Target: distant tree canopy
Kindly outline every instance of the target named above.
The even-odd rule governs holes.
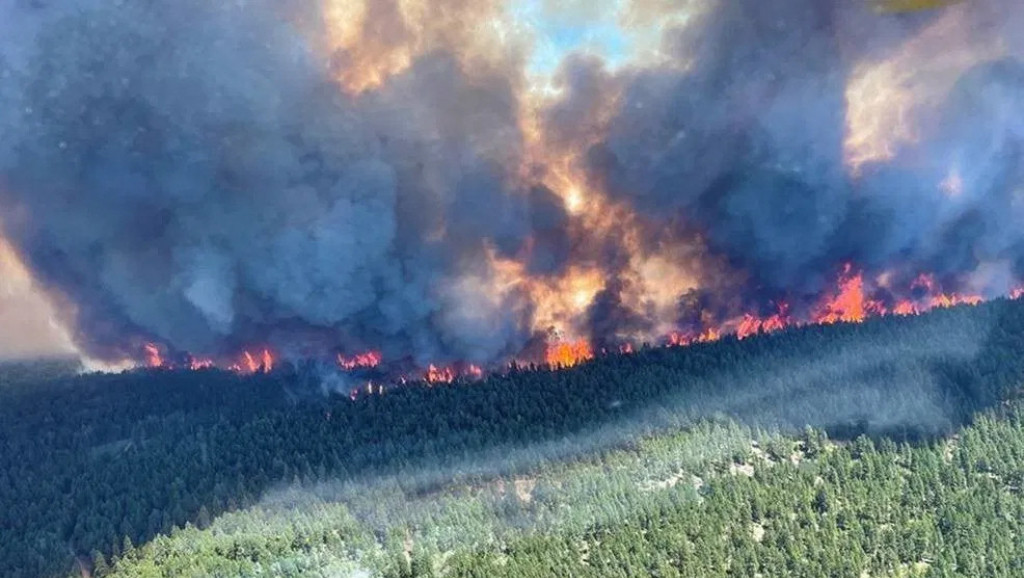
[[[58,371],[36,380],[0,370],[0,576],[25,577],[79,575],[82,567],[102,576],[316,576],[348,571],[397,576],[595,575],[724,576],[778,575],[817,576],[903,575],[1022,576],[1021,534],[1024,439],[1016,398],[1024,371],[1024,302],[998,301],[976,307],[941,310],[919,317],[874,319],[859,325],[818,326],[679,349],[646,348],[629,355],[603,357],[571,370],[553,372],[523,368],[479,382],[407,387],[368,397],[324,396],[294,371],[247,377],[214,370],[75,376]]]

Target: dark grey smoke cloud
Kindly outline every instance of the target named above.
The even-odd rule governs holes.
[[[383,348],[386,359],[487,363],[519,352],[532,338],[532,303],[525,293],[492,291],[488,255],[523,258],[531,275],[557,275],[574,259],[601,261],[612,278],[581,320],[601,344],[607,337],[653,327],[652,320],[624,305],[630,256],[616,236],[593,237],[569,216],[555,193],[521,176],[525,155],[520,120],[523,70],[486,67],[469,71],[444,49],[417,56],[409,68],[357,97],[339,90],[335,75],[359,55],[322,53],[316,46],[320,2],[85,0],[58,2],[13,0],[0,6],[0,223],[42,284],[75,304],[76,339],[89,354],[112,358],[136,354],[151,339],[180,350],[225,355],[260,342],[293,356]],[[699,299],[681,296],[680,319],[687,318],[687,301],[708,301],[707,293],[755,293],[766,312],[777,297],[817,295],[846,259],[875,270],[935,271],[944,278],[981,280],[989,292],[1003,291],[1024,274],[1020,157],[1024,144],[1024,43],[1016,31],[1024,21],[1024,9],[1009,0],[981,0],[962,10],[962,35],[921,58],[938,58],[985,38],[1003,43],[1003,55],[982,60],[908,112],[919,133],[887,162],[868,165],[855,177],[845,164],[846,88],[861,64],[889,56],[947,12],[879,17],[857,3],[837,0],[723,0],[706,5],[690,22],[664,34],[665,61],[612,70],[596,56],[572,55],[558,76],[563,96],[541,112],[547,144],[584,155],[588,179],[650,223],[650,248],[666,240],[706,238],[709,260],[747,273],[733,276],[709,266],[707,279],[744,279],[742,288],[709,282]],[[390,3],[373,4],[363,29],[375,32],[382,47],[403,43],[409,33]],[[955,164],[964,189],[957,199],[939,202],[936,194]],[[751,304],[728,294],[710,299],[721,309],[740,314]]]
[[[970,67],[949,92],[936,90],[910,112],[919,139],[902,147],[891,161],[865,167],[863,174],[853,177],[844,162],[848,82],[860,64],[894,56],[906,42],[951,13],[945,10],[879,17],[857,2],[807,0],[755,1],[716,2],[683,28],[668,32],[664,44],[672,65],[633,67],[611,75],[592,60],[569,60],[563,70],[569,89],[552,116],[552,133],[566,139],[580,130],[573,121],[595,107],[593,86],[617,86],[621,93],[605,137],[587,151],[590,178],[655,221],[667,225],[681,217],[707,235],[712,248],[755,276],[752,284],[767,290],[816,294],[834,280],[837,264],[847,259],[878,270],[900,265],[911,271],[928,270],[957,277],[992,262],[1022,263],[1019,202],[1022,105],[1021,44],[1013,26],[1024,12],[1019,3],[983,0],[959,7],[962,33],[935,45],[910,66],[920,68],[923,87],[941,59],[956,60],[969,43],[985,40],[1004,43],[1007,54],[997,62],[985,60]],[[938,192],[953,165],[960,167],[964,191],[959,199],[945,203]],[[1007,290],[1005,285],[986,288],[994,292]]]
[[[235,347],[269,340],[286,353],[308,347],[381,347],[394,359],[412,355],[416,361],[455,359],[483,362],[516,352],[529,336],[528,305],[521,297],[482,295],[474,276],[484,275],[487,245],[507,256],[518,251],[535,226],[542,230],[539,269],[555,271],[566,256],[550,194],[522,192],[509,173],[521,155],[516,103],[510,76],[469,77],[452,57],[441,53],[425,56],[379,90],[357,97],[344,95],[331,80],[328,62],[283,15],[296,9],[271,0],[224,3],[201,0],[163,2],[78,0],[72,3],[17,2],[0,8],[4,84],[0,114],[0,169],[5,228],[43,283],[69,295],[78,306],[77,323],[86,350],[107,357],[132,344],[125,337],[159,340],[184,351],[233,353]]]

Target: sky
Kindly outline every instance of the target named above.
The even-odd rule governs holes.
[[[549,75],[554,72],[566,55],[574,51],[585,50],[599,54],[611,63],[620,62],[632,51],[634,41],[618,23],[622,9],[621,2],[615,1],[600,3],[572,0],[561,2],[549,0],[526,0],[511,7],[513,16],[535,35],[534,52],[528,68],[531,73],[540,76]]]
[[[554,74],[567,55],[572,53],[585,52],[600,56],[610,68],[614,69],[658,50],[662,32],[668,23],[677,24],[686,19],[689,0],[523,0],[510,3],[509,10],[515,21],[528,31],[533,41],[533,51],[527,67],[529,73],[541,80]]]

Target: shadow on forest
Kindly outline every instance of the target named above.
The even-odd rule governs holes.
[[[918,317],[874,319],[862,324],[803,328],[738,341],[732,338],[682,349],[644,348],[634,354],[601,358],[572,370],[552,372],[521,369],[477,383],[405,388],[352,401],[345,396],[320,396],[316,387],[297,397],[308,377],[292,371],[245,378],[214,370],[195,372],[143,371],[117,375],[53,376],[36,385],[23,378],[0,389],[0,511],[15,513],[0,526],[0,574],[32,577],[67,573],[74,553],[117,552],[125,535],[137,543],[189,522],[202,526],[222,512],[256,504],[270,487],[292,481],[369,479],[423,469],[437,475],[416,477],[419,492],[433,492],[455,474],[464,480],[481,479],[630,443],[640,436],[709,419],[728,418],[758,429],[802,430],[807,425],[826,430],[831,438],[848,440],[864,434],[921,443],[950,433],[998,403],[1024,372],[1024,302],[998,301],[977,307],[942,310]]]

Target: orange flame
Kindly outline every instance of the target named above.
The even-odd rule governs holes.
[[[465,369],[464,375],[474,380],[478,380],[483,378],[484,372],[482,368],[475,365],[471,364]]]
[[[852,264],[846,263],[839,281],[839,290],[836,296],[825,301],[813,321],[822,324],[831,324],[839,322],[856,323],[864,321],[869,314],[880,314],[884,312],[884,306],[879,302],[866,299],[864,291],[864,281],[861,272],[854,273]]]
[[[979,295],[973,295],[945,294],[940,292],[938,284],[935,280],[933,275],[927,274],[922,274],[915,281],[911,287],[915,289],[925,289],[928,295],[927,308],[947,308],[959,305],[976,305],[982,302],[983,298]]]
[[[577,365],[593,358],[593,352],[590,343],[585,340],[579,340],[574,342],[563,342],[549,345],[546,352],[545,360],[548,365],[554,368],[565,368]]]
[[[782,330],[787,327],[790,323],[788,316],[788,305],[782,302],[779,306],[779,312],[766,318],[761,318],[752,314],[746,314],[740,322],[736,332],[737,337],[741,340],[760,333],[770,333]]]
[[[920,313],[920,309],[913,303],[909,301],[900,301],[893,309],[893,314],[899,316],[903,316],[916,315]]]
[[[916,315],[932,309],[968,305],[977,305],[985,300],[979,295],[971,294],[943,293],[933,275],[922,274],[912,283],[910,289],[924,292],[923,298],[898,300],[890,309],[884,302],[868,297],[871,286],[860,271],[855,271],[853,264],[846,264],[840,274],[835,291],[824,299],[807,322],[823,324],[846,323],[859,323],[872,316],[893,315]],[[781,303],[777,314],[764,318],[749,313],[736,320],[718,324],[709,319],[704,320],[710,326],[698,333],[693,331],[679,331],[670,333],[667,338],[667,346],[684,346],[718,340],[723,334],[734,333],[740,340],[759,333],[769,333],[802,323],[790,317],[788,304]],[[1010,293],[1011,298],[1024,297],[1024,287]],[[886,287],[888,275],[882,275],[877,282],[878,287]]]
[[[249,373],[254,373],[258,371],[259,367],[253,355],[246,351],[243,354],[245,366]]]
[[[888,310],[882,302],[865,298],[863,274],[852,272],[852,265],[847,264],[840,278],[839,294],[825,303],[813,321],[827,324],[839,322],[860,322],[869,316],[885,315],[890,314],[903,316],[919,314],[935,308],[946,308],[962,305],[978,305],[984,300],[980,295],[970,294],[944,293],[932,274],[920,274],[911,285],[911,289],[925,292],[925,296],[918,300],[901,300]]]
[[[243,351],[240,361],[228,368],[232,371],[246,374],[265,373],[269,373],[274,369],[275,360],[271,352],[267,349],[264,349],[256,355],[248,351]]]
[[[782,330],[788,327],[808,324],[859,323],[872,316],[891,315],[905,316],[920,314],[936,308],[946,308],[964,305],[972,306],[984,302],[983,296],[973,294],[945,293],[933,274],[921,274],[907,287],[915,294],[889,305],[868,296],[877,289],[892,291],[890,273],[884,273],[874,278],[867,278],[851,264],[845,264],[838,277],[835,290],[827,294],[811,315],[802,319],[792,318],[789,303],[779,302],[777,313],[764,317],[752,312],[720,323],[711,316],[703,317],[704,329],[670,332],[664,340],[667,347],[679,347],[718,341],[725,335],[732,334],[741,339]],[[587,339],[571,341],[559,340],[556,333],[555,341],[547,345],[544,362],[552,369],[571,368],[595,357],[592,346]],[[459,364],[451,366],[429,365],[422,378],[428,384],[451,383],[460,378],[478,380],[484,378],[485,370],[475,364]],[[237,362],[228,369],[245,374],[270,373],[276,364],[270,349],[242,352]],[[337,365],[345,370],[378,367],[384,359],[380,351],[370,351],[348,357],[337,354]],[[145,362],[148,367],[172,367],[158,344],[148,343],[144,345]],[[193,371],[217,366],[212,359],[191,357],[185,367]],[[635,342],[626,341],[617,346],[618,353],[629,354],[635,351]],[[1024,285],[1013,289],[1008,295],[1011,299],[1024,298]],[[366,394],[383,393],[384,386],[367,383]],[[404,384],[409,381],[404,377],[399,377],[397,382]]]
[[[683,347],[698,343],[708,343],[718,341],[722,336],[721,332],[713,328],[709,328],[698,334],[679,332],[670,333],[667,339],[667,345],[671,347]]]
[[[192,358],[189,363],[189,368],[194,371],[211,368],[215,366],[214,362],[210,359],[206,359]]]
[[[455,371],[449,367],[439,368],[433,364],[430,364],[424,379],[429,383],[452,383],[455,379]]]
[[[158,346],[152,343],[148,343],[144,346],[146,357],[146,365],[151,368],[159,368],[165,366],[165,361]]]
[[[376,351],[371,351],[346,358],[339,353],[337,357],[337,362],[340,367],[348,372],[356,369],[367,369],[379,366],[383,358],[381,353]]]
[[[931,305],[934,308],[947,308],[962,305],[979,305],[984,299],[977,295],[959,295],[955,294],[949,295],[945,294],[941,294],[932,298]]]

